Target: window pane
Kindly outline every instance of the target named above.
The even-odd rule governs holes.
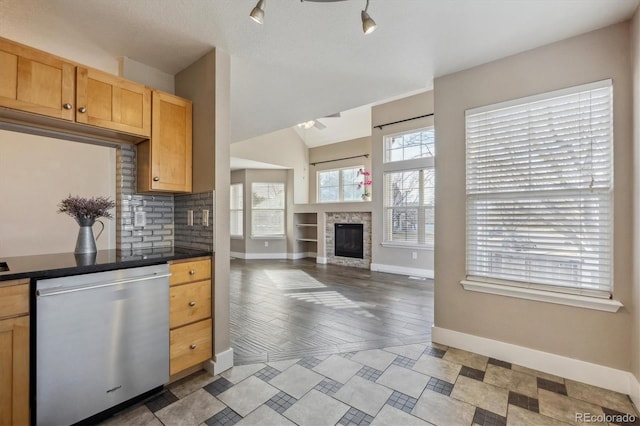
[[[610,82],[601,82],[558,92],[470,111],[466,114],[467,196],[467,275],[511,281],[609,292],[611,287],[612,205],[611,185],[612,177],[612,87]]]
[[[321,187],[329,186],[333,186],[337,187],[339,184],[339,172],[340,171],[336,170],[331,171],[319,172],[319,183]]]
[[[272,235],[277,236],[284,235],[284,211],[280,210],[255,210],[252,212],[253,222],[253,235],[266,236]]]
[[[339,198],[339,188],[336,186],[332,187],[320,187],[319,202],[336,202],[340,201]]]
[[[361,185],[364,181],[365,177],[359,174],[359,170],[363,169],[363,166],[345,168],[321,171],[317,172],[318,188],[317,202],[362,201],[362,195],[365,187]]]
[[[252,227],[251,232],[252,236],[281,236],[285,234],[284,224],[285,210],[285,185],[282,183],[252,183]]]
[[[231,209],[243,209],[243,184],[232,184],[230,187],[230,199]]]
[[[401,161],[422,158],[435,157],[435,135],[433,127],[401,135],[390,136],[385,139],[385,162]]]
[[[343,197],[344,201],[358,201],[362,200],[362,196],[364,187],[358,188],[358,184],[352,185],[354,184],[350,185],[344,186],[343,191]]]
[[[285,199],[284,184],[280,183],[252,183],[252,205],[253,209],[278,209],[276,208],[284,209]]]
[[[234,210],[230,212],[230,234],[233,236],[243,236],[243,210]]]
[[[418,209],[402,208],[399,207],[395,208],[389,209],[391,222],[390,223],[390,233],[391,241],[402,242],[411,242],[416,243],[418,240]]]

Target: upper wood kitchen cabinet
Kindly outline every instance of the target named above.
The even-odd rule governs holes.
[[[138,192],[154,192],[187,193],[192,191],[192,102],[182,98],[162,92],[154,90],[152,96],[152,124],[151,139],[137,144]]]
[[[74,117],[75,65],[55,56],[0,38],[0,106],[60,119],[72,121]]]
[[[151,89],[143,85],[94,69],[78,66],[76,80],[76,122],[126,133],[147,137],[151,136]]]

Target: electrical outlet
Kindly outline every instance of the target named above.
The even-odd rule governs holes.
[[[134,214],[134,227],[142,227],[146,226],[146,212],[142,211],[136,211]]]
[[[207,226],[209,226],[209,210],[207,209],[203,209],[202,212],[202,225],[206,227]]]
[[[194,224],[194,214],[193,210],[188,210],[187,213],[187,226],[193,226]]]
[[[415,252],[412,252],[412,258],[413,260],[417,260],[417,252],[413,251]]]
[[[267,241],[265,241],[264,244],[265,247],[268,247],[269,246],[269,242]]]

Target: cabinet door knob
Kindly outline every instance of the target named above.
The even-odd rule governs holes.
[[[86,107],[81,107],[77,110],[81,113],[86,113],[87,110]]]
[[[157,176],[155,177],[153,177],[153,181],[156,182],[157,182],[161,179]]]
[[[190,347],[191,351],[192,350],[196,349],[197,346],[195,344],[191,344]]]
[[[189,306],[192,307],[193,307],[197,304],[196,303],[195,301],[191,301],[190,303],[189,301]]]
[[[194,276],[196,272],[195,269],[191,269],[189,272],[189,274],[193,276],[193,274]]]
[[[66,104],[63,104],[63,108],[66,110],[68,110],[72,109],[72,104],[68,103],[64,103]]]

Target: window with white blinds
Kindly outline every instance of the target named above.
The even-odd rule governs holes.
[[[251,223],[252,227],[251,234],[252,237],[283,237],[285,234],[285,187],[284,183],[252,183],[251,192],[252,199],[251,204],[252,209],[251,216],[252,218]]]
[[[612,287],[612,82],[609,80],[466,111],[466,123],[467,279],[605,297],[609,297]]]
[[[230,236],[235,237],[243,237],[243,183],[230,184]]]
[[[434,189],[435,175],[433,167],[428,169],[408,170],[393,172],[385,172],[384,177],[384,223],[385,235],[384,242],[390,243],[413,244],[421,245],[433,244],[434,226]]]

